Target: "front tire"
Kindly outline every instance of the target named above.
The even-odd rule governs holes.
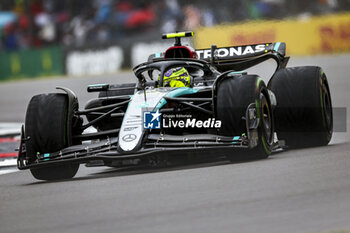
[[[256,159],[266,158],[271,154],[274,136],[274,125],[272,111],[268,93],[266,86],[263,80],[256,75],[243,75],[223,79],[218,85],[217,100],[217,116],[222,122],[222,126],[219,131],[219,135],[230,136],[240,136],[247,133],[246,120],[245,118],[248,105],[252,103],[256,103],[256,114],[259,119],[258,134],[258,145],[250,151],[244,154],[248,157]],[[235,160],[234,154],[227,157],[231,160]]]
[[[26,141],[26,152],[29,163],[35,162],[37,153],[50,153],[58,151],[70,145],[67,129],[68,119],[68,99],[66,94],[50,93],[52,94],[43,94],[34,96],[30,101],[27,110],[25,121],[25,136],[30,139]],[[34,177],[39,180],[49,180],[68,179],[74,177],[78,170],[80,164],[70,164],[66,165],[63,165],[29,169]]]

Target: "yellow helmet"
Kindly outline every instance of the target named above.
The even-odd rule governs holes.
[[[163,87],[169,86],[172,87],[190,87],[191,85],[191,78],[187,70],[183,67],[176,67],[178,68],[173,68],[168,70],[164,75],[163,80]]]

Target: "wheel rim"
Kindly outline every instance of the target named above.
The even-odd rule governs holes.
[[[270,144],[272,143],[273,135],[272,122],[272,118],[271,114],[270,107],[264,95],[262,93],[262,105],[261,110],[262,118],[261,116],[262,121],[262,125],[264,133],[265,133],[267,142]]]
[[[323,103],[322,103],[324,107],[323,108],[323,112],[327,129],[330,132],[332,128],[332,108],[331,101],[327,86],[324,84],[323,83],[322,90],[322,95]]]

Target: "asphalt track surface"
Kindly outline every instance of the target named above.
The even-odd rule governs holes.
[[[153,232],[208,232],[311,233],[350,229],[350,150],[349,117],[347,117],[347,132],[334,134],[330,146],[289,151],[276,154],[265,160],[230,163],[222,161],[162,169],[132,169],[119,171],[111,168],[87,168],[81,166],[77,176],[70,181],[50,182],[38,182],[26,171],[0,175],[0,232],[30,232],[37,233],[58,232]],[[0,84],[0,110],[0,121],[23,121],[26,106],[31,96],[38,93],[53,91],[54,86],[66,86],[76,91],[82,104],[95,94],[84,94],[86,85],[93,83],[115,83],[133,81],[130,73],[126,72],[115,75],[107,75],[103,77],[67,78],[13,82]],[[350,79],[349,75],[350,55],[290,59],[290,66],[303,65],[321,65],[328,75],[334,106],[350,108]]]

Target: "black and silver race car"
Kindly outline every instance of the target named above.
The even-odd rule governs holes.
[[[332,106],[328,82],[324,71],[319,67],[310,66],[286,68],[289,58],[285,56],[286,43],[270,43],[218,48],[214,45],[208,49],[196,50],[181,44],[180,37],[193,36],[192,32],[165,34],[162,38],[175,38],[175,44],[164,52],[151,55],[146,63],[140,64],[133,69],[139,83],[118,84],[114,85],[104,84],[91,85],[87,87],[88,92],[99,92],[99,96],[89,101],[83,109],[79,109],[77,96],[67,88],[57,87],[64,92],[36,95],[30,100],[27,110],[21,138],[18,160],[18,169],[29,169],[35,178],[40,180],[71,179],[76,174],[80,164],[91,166],[110,166],[115,167],[164,164],[186,156],[211,156],[223,152],[228,159],[233,160],[238,153],[251,158],[266,158],[272,153],[283,149],[327,145],[331,139],[333,127]],[[191,77],[189,86],[175,88],[164,85],[164,75],[169,69],[184,67]],[[267,84],[256,74],[249,74],[243,70],[273,58],[277,65],[276,71]],[[86,128],[96,128],[94,132],[86,133]]]

